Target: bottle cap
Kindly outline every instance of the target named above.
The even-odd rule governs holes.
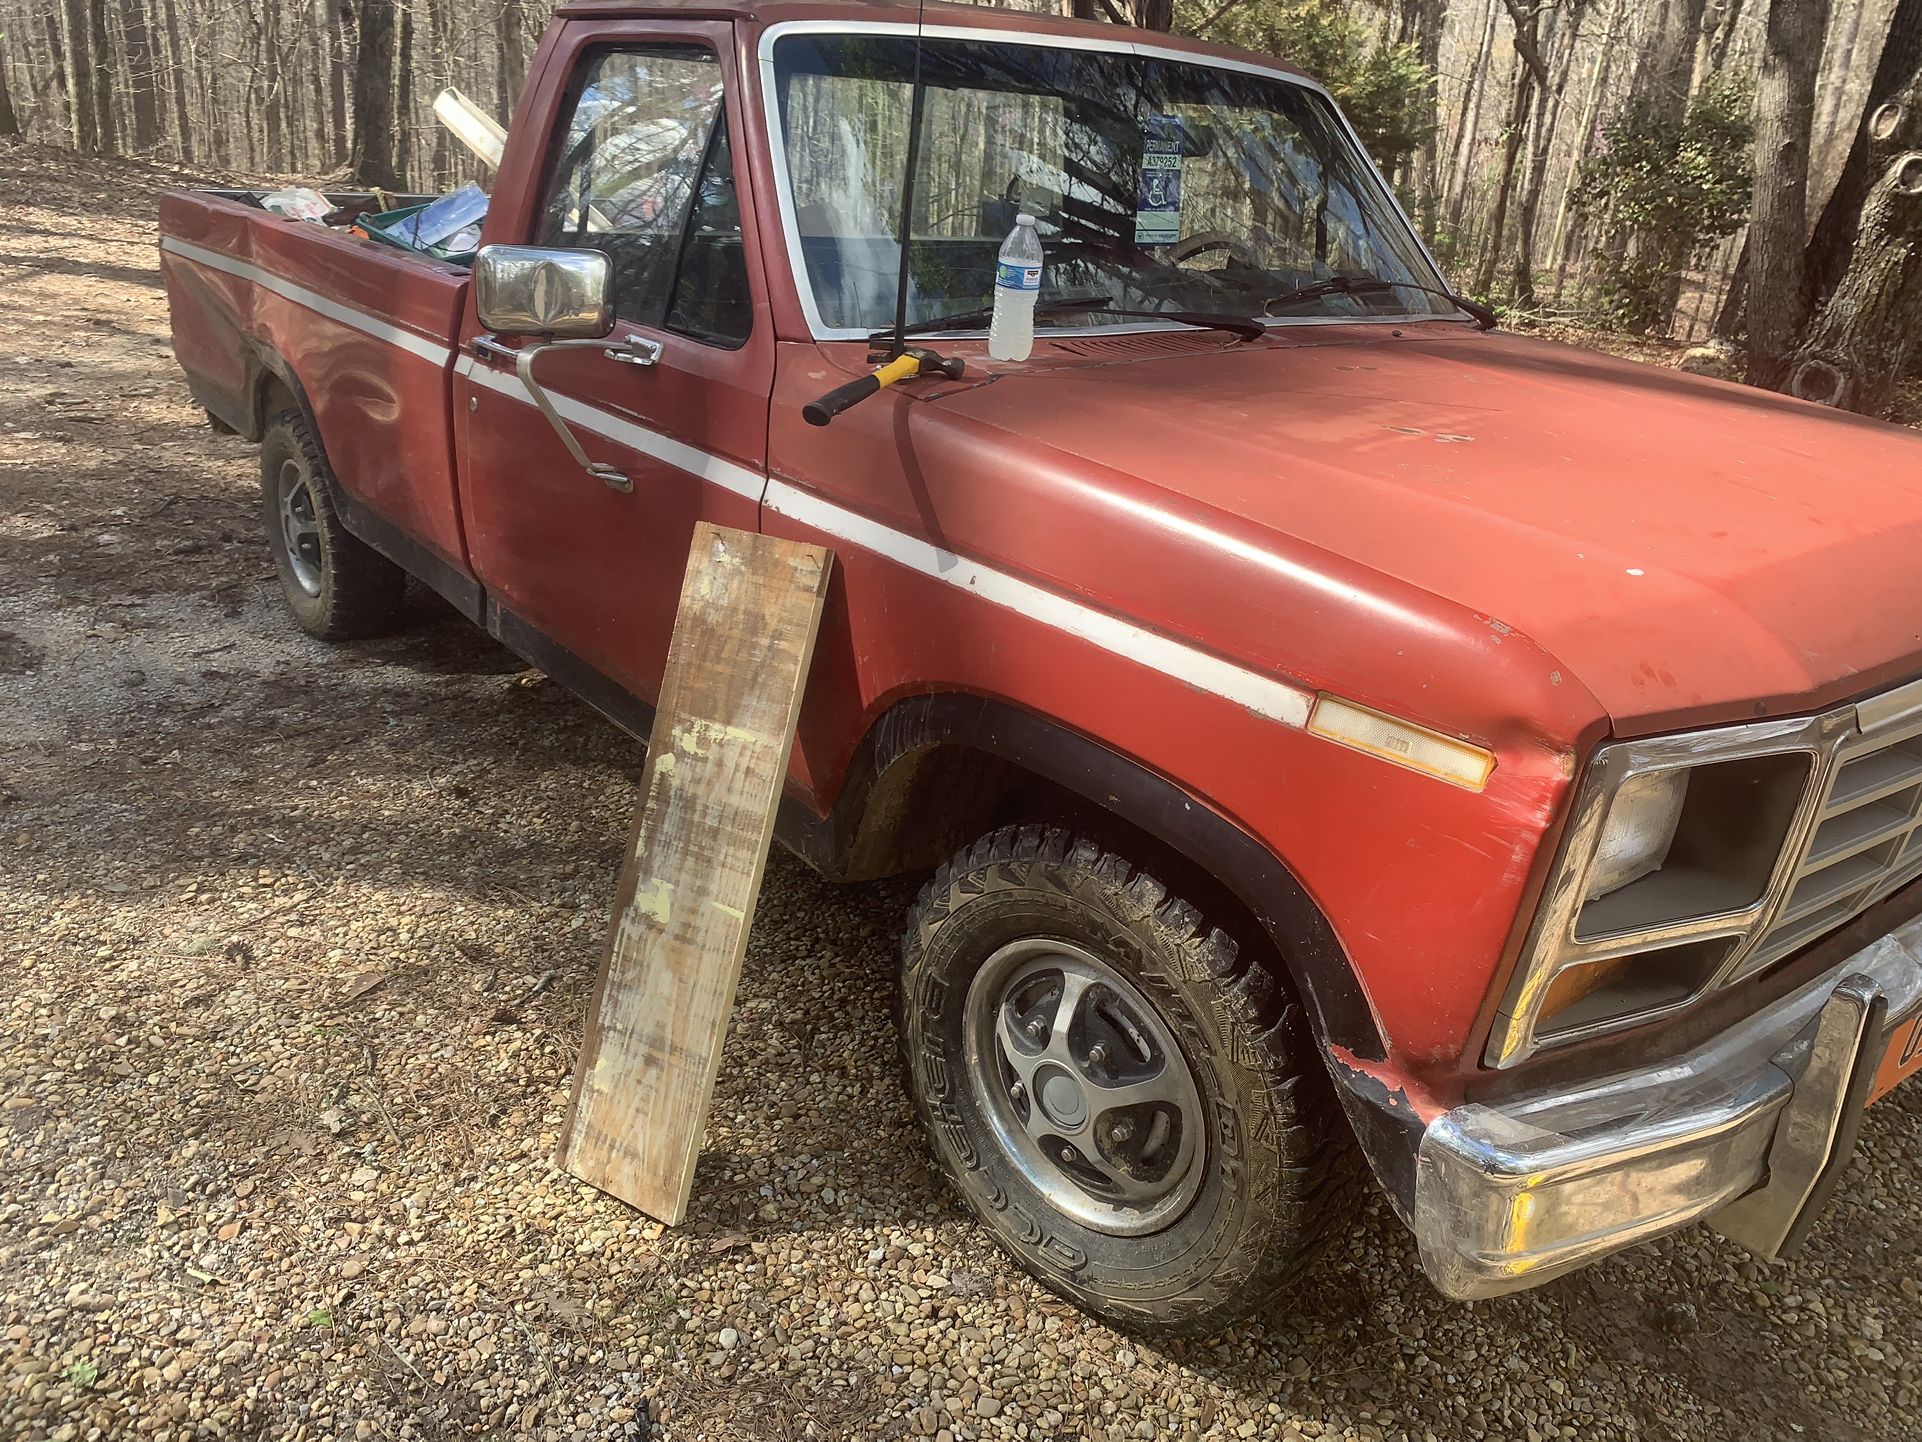
[[[1017,214],[1016,219],[1017,225],[1024,225],[1033,226],[1036,222],[1036,218],[1031,214],[1024,212]]]

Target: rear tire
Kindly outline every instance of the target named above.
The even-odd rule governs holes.
[[[1122,1327],[1206,1335],[1250,1314],[1304,1273],[1352,1214],[1360,1175],[1351,1142],[1297,1001],[1263,955],[1237,944],[1151,876],[1090,841],[1036,825],[994,831],[938,870],[912,911],[904,946],[897,1015],[909,1089],[943,1168],[1001,1246],[1043,1284]]]
[[[372,637],[394,630],[402,615],[406,577],[399,567],[348,532],[332,505],[331,473],[301,413],[289,409],[274,416],[266,428],[261,449],[262,515],[282,591],[298,625],[316,638],[332,641]]]

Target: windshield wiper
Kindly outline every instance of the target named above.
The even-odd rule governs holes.
[[[1160,320],[1201,328],[1227,331],[1248,340],[1258,338],[1265,332],[1261,322],[1254,318],[1229,314],[1175,310],[1150,310],[1116,309],[1109,297],[1094,296],[1040,301],[1035,308],[1036,316],[1097,311],[1111,316]],[[947,331],[986,328],[992,319],[992,310],[983,309],[934,318],[909,324],[906,328],[906,335],[929,334]],[[877,345],[895,340],[895,332],[890,328],[869,336],[870,344]]]
[[[1393,281],[1377,277],[1356,277],[1333,275],[1323,280],[1265,297],[1262,303],[1263,314],[1271,315],[1275,306],[1297,303],[1335,294],[1357,295],[1404,289],[1430,294],[1447,300],[1474,319],[1483,330],[1494,329],[1498,322],[1493,309],[1448,290],[1406,281]]]

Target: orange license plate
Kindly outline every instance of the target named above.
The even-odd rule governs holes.
[[[1922,1070],[1922,1014],[1899,1023],[1890,1034],[1883,1057],[1873,1082],[1869,1098],[1871,1104],[1881,1098],[1907,1078]]]

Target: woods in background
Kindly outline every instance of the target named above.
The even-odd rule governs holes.
[[[1280,55],[1322,78],[1342,101],[1456,284],[1505,302],[1513,318],[1596,324],[1742,348],[1749,380],[1854,409],[1879,411],[1916,360],[1913,337],[1922,327],[1922,0],[1058,0],[1075,15],[1195,34]],[[434,95],[451,83],[506,120],[549,10],[534,0],[169,0],[0,0],[0,134],[256,174],[342,175],[391,188],[434,188],[481,176],[475,163],[429,115]]]

